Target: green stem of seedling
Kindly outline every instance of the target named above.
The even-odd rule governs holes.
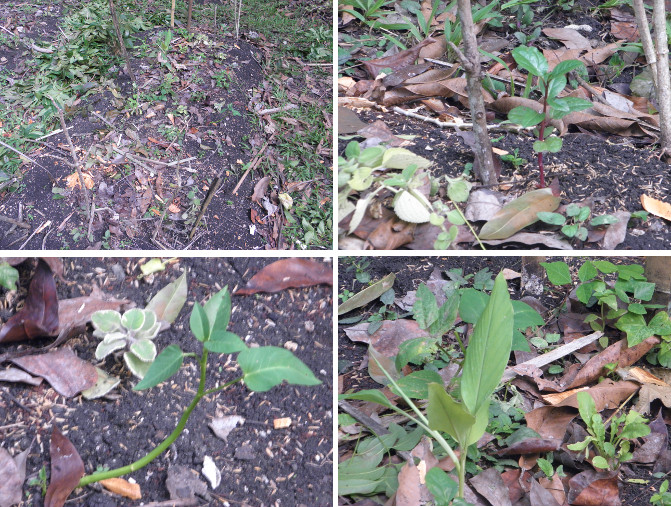
[[[172,433],[149,453],[142,458],[129,465],[108,471],[86,475],[79,482],[78,487],[83,487],[89,484],[103,480],[122,476],[131,473],[140,469],[147,465],[170,447],[183,431],[192,412],[200,400],[205,396],[242,380],[243,377],[239,377],[222,385],[212,389],[205,391],[207,360],[208,353],[205,349],[199,359],[200,369],[200,377],[198,390],[193,400],[185,410]]]
[[[455,208],[460,215],[461,217],[469,228],[472,234],[473,234],[482,250],[486,250],[485,246],[483,244],[480,240],[477,234],[458,206],[452,201],[452,202],[455,207]]]

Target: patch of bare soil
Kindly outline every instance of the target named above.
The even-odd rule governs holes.
[[[141,486],[142,500],[134,501],[114,495],[95,485],[74,492],[67,505],[107,507],[165,501],[169,499],[166,481],[169,468],[180,465],[195,471],[198,479],[207,482],[201,473],[205,456],[210,456],[223,475],[221,484],[191,505],[332,505],[332,288],[317,286],[254,296],[234,296],[230,330],[250,342],[281,347],[290,340],[298,345],[295,353],[323,383],[312,387],[282,385],[263,393],[252,393],[240,384],[204,398],[194,410],[184,432],[168,450],[145,467],[129,475]],[[46,384],[36,387],[18,383],[0,385],[0,441],[13,454],[25,450],[35,438],[28,460],[23,506],[43,505],[39,486],[32,483],[42,466],[50,471],[49,442],[53,425],[58,425],[80,454],[88,474],[100,467],[117,468],[141,458],[172,432],[184,408],[191,402],[198,384],[199,372],[189,358],[177,374],[159,387],[139,393],[131,390],[137,379],[131,376],[121,359],[110,354],[99,367],[122,378],[120,386],[103,399],[64,398]],[[70,258],[65,261],[64,281],[57,283],[59,299],[89,294],[94,283],[106,292],[133,301],[140,309],[161,288],[178,277],[183,269],[188,269],[188,300],[174,324],[154,338],[159,351],[174,342],[185,351],[200,354],[200,345],[189,332],[189,315],[194,301],[203,302],[226,284],[231,289],[244,286],[253,275],[275,259],[224,259],[190,258],[168,264],[166,271],[155,274],[152,283],[140,279],[137,259]],[[226,355],[209,354],[207,389],[237,377],[235,363]],[[0,291],[4,301],[1,315],[4,321],[16,311],[16,303],[24,299],[32,267],[27,263],[21,266],[21,286],[17,296]],[[216,415],[239,415],[247,421],[231,431],[226,441],[216,437],[208,425]],[[81,359],[95,363],[94,353],[98,342],[89,332],[70,339],[67,343]],[[293,423],[286,429],[273,429],[274,419],[289,417]],[[30,342],[30,346],[45,346],[51,341],[40,339]],[[2,353],[27,346],[2,345]]]

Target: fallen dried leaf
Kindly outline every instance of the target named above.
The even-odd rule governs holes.
[[[133,500],[138,500],[142,498],[140,485],[136,483],[131,483],[122,478],[112,478],[110,479],[101,480],[100,483],[102,485],[108,490],[113,493],[119,495],[129,498]]]
[[[25,480],[27,458],[32,445],[14,457],[13,458],[5,448],[0,447],[0,477],[2,477],[2,481],[0,481],[0,506],[9,506],[20,503],[22,499],[23,484]]]
[[[333,281],[333,274],[330,265],[308,259],[298,258],[281,259],[268,265],[252,277],[244,288],[236,290],[234,295],[248,295],[260,292],[277,292],[290,287],[306,287],[323,284],[332,285]]]
[[[640,200],[644,209],[652,214],[665,219],[671,221],[671,204],[667,203],[663,201],[652,198],[642,193]]]
[[[51,434],[50,446],[51,468],[50,481],[44,501],[45,507],[62,507],[70,494],[75,489],[84,473],[84,465],[79,454],[73,444],[60,431],[55,425]]]

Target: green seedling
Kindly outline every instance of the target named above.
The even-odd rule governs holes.
[[[156,356],[157,352],[156,347],[152,340],[156,337],[160,329],[161,325],[153,311],[144,309],[131,309],[122,315],[118,312],[113,310],[103,310],[95,312],[91,318],[94,329],[93,335],[102,339],[95,352],[96,359],[101,360],[114,352],[128,347],[128,351],[123,354],[125,364],[135,376],[141,379],[145,376]]]
[[[515,148],[512,154],[510,153],[501,156],[501,160],[509,163],[513,166],[516,171],[522,166],[528,162],[526,159],[519,156],[519,149]]]
[[[165,348],[155,359],[142,379],[132,390],[137,391],[150,389],[167,380],[179,371],[185,359],[195,357],[199,371],[199,381],[197,390],[191,403],[186,407],[173,432],[145,456],[131,464],[112,470],[85,475],[79,482],[78,487],[83,487],[89,484],[103,480],[122,476],[144,467],[168,449],[184,430],[190,416],[202,398],[218,392],[240,381],[251,391],[265,392],[285,381],[296,385],[314,386],[321,383],[304,363],[286,349],[272,346],[248,347],[238,335],[227,330],[231,315],[231,298],[228,287],[224,287],[204,304],[194,303],[189,323],[192,334],[201,345],[200,354],[183,352],[178,344],[172,344]],[[237,363],[242,371],[242,375],[230,381],[206,390],[208,359],[209,353],[226,354],[238,354]]]
[[[537,216],[543,222],[552,225],[561,226],[561,231],[563,235],[570,239],[577,239],[584,242],[587,239],[589,231],[585,225],[591,214],[591,209],[587,206],[582,206],[572,203],[567,206],[566,211],[566,217],[559,213],[551,212],[538,212]],[[613,224],[618,222],[618,219],[612,215],[605,214],[592,218],[589,222],[590,226],[595,227]]]
[[[19,278],[19,274],[17,269],[9,265],[9,263],[5,261],[6,262],[0,262],[0,286],[4,287],[9,290],[16,290],[16,284]]]
[[[669,482],[668,480],[665,480],[660,486],[659,492],[654,494],[650,499],[650,504],[657,506],[667,506],[671,505],[671,493],[668,492]]]
[[[33,478],[28,481],[28,486],[39,486],[41,490],[42,496],[45,497],[47,490],[47,478],[46,469],[44,464],[39,471],[38,476]]]
[[[589,101],[576,97],[558,97],[567,85],[567,74],[580,68],[584,68],[584,63],[577,60],[566,60],[559,63],[550,72],[547,60],[543,54],[535,47],[519,46],[512,51],[512,55],[519,69],[527,70],[528,76],[524,96],[528,97],[531,91],[533,77],[537,78],[536,88],[541,95],[542,103],[542,108],[541,112],[526,106],[517,106],[508,113],[508,121],[527,127],[533,127],[538,126],[536,133],[538,140],[534,142],[533,148],[537,155],[540,174],[540,187],[546,187],[543,162],[543,154],[547,152],[555,153],[561,150],[562,144],[562,139],[555,135],[547,136],[551,132],[548,128],[550,120],[558,120],[570,113],[586,109],[593,105]]]
[[[497,388],[509,359],[513,336],[513,309],[504,276],[500,273],[496,278],[493,289],[488,301],[476,323],[467,347],[460,378],[460,402],[447,393],[439,376],[431,371],[415,372],[424,378],[424,388],[412,389],[404,376],[397,382],[378,360],[375,353],[370,356],[388,379],[394,392],[402,397],[416,415],[411,415],[390,402],[379,390],[367,390],[352,394],[342,395],[340,399],[359,399],[378,403],[410,419],[435,440],[453,461],[459,484],[454,495],[454,481],[445,474],[436,473],[437,477],[432,477],[431,491],[452,491],[452,495],[440,495],[441,501],[447,496],[463,498],[468,448],[480,439],[488,425],[490,397]],[[428,326],[437,325],[435,332],[439,333],[450,322],[451,318],[430,317],[434,312],[434,304],[426,305],[425,298],[420,294],[422,301],[415,309],[415,317],[420,325]],[[428,397],[426,416],[411,399]],[[444,432],[457,442],[460,452],[459,457],[444,437]],[[439,313],[452,315],[455,303],[447,303]],[[397,356],[396,366],[405,361]],[[405,392],[414,391],[413,395]]]
[[[633,410],[626,414],[611,418],[610,429],[607,438],[605,425],[601,416],[596,410],[596,406],[593,398],[588,392],[582,391],[577,394],[579,412],[587,428],[588,436],[582,441],[566,446],[573,451],[585,451],[585,460],[589,455],[589,445],[593,445],[597,454],[592,460],[592,465],[599,469],[617,470],[620,464],[631,459],[633,455],[630,451],[631,447],[631,440],[646,436],[650,433],[650,427],[645,423],[649,421]]]
[[[552,479],[556,473],[557,475],[561,477],[565,476],[563,469],[563,465],[560,465],[555,469],[553,465],[553,460],[552,453],[549,453],[547,459],[543,458],[538,458],[537,463],[539,467],[548,479]]]
[[[576,288],[576,298],[588,308],[598,306],[598,313],[589,313],[585,319],[595,331],[604,331],[609,321],[618,329],[626,333],[629,348],[651,336],[656,335],[662,337],[658,357],[661,364],[671,366],[671,323],[667,311],[660,311],[647,322],[646,317],[648,310],[661,309],[663,305],[650,303],[655,291],[655,284],[646,280],[643,266],[635,264],[629,265],[616,265],[606,260],[588,260],[578,270],[579,283]],[[561,261],[541,264],[544,268],[551,283],[555,285],[567,285],[573,283],[568,265]],[[600,344],[605,347],[608,343],[607,337],[601,337]],[[615,275],[615,281],[608,275]]]

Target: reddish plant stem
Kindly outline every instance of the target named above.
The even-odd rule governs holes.
[[[548,82],[544,95],[543,106],[543,115],[544,117],[539,127],[539,141],[544,141],[544,133],[547,122],[547,93],[549,86]],[[538,152],[537,156],[538,160],[538,164],[540,173],[540,183],[539,188],[545,188],[544,166],[543,161],[543,152]]]

